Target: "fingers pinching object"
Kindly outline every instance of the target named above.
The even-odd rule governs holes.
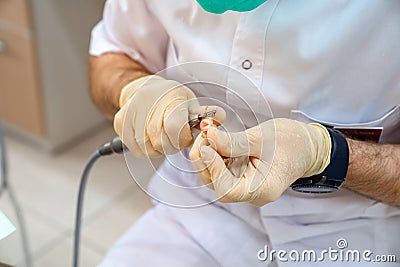
[[[207,118],[214,118],[217,111],[218,110],[211,110],[213,111],[208,111],[202,114],[190,114],[189,117],[189,122],[188,122],[190,127],[193,128],[199,125],[202,120],[202,119]]]

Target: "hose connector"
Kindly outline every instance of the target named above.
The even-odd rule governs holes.
[[[122,154],[128,151],[128,148],[122,143],[121,139],[117,136],[111,140],[111,141],[104,144],[102,146],[98,148],[98,151],[101,156],[105,156],[115,154]]]

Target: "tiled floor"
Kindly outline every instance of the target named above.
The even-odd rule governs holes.
[[[72,252],[72,237],[76,200],[80,175],[88,157],[101,143],[111,139],[114,135],[112,128],[107,126],[78,144],[63,152],[54,156],[36,150],[10,138],[6,139],[9,167],[9,177],[11,185],[20,204],[27,228],[33,266],[71,266]],[[138,187],[130,176],[122,156],[112,156],[100,160],[94,167],[90,176],[85,197],[84,222],[82,233],[81,258],[81,266],[96,266],[101,260],[110,247],[151,205],[150,199]],[[0,242],[0,262],[18,266],[24,266],[19,230]],[[7,194],[3,194],[0,198],[0,209],[16,224],[16,218]],[[142,170],[143,175],[150,177],[152,170]]]

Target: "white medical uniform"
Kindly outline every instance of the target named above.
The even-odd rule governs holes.
[[[270,0],[251,12],[241,13],[229,12],[219,15],[207,13],[193,0],[111,0],[106,2],[103,20],[93,29],[90,54],[100,55],[106,52],[124,52],[153,72],[181,63],[196,61],[213,62],[229,66],[243,74],[259,89],[268,101],[274,117],[285,117],[305,121],[318,121],[333,125],[350,126],[384,126],[381,142],[400,142],[400,9],[400,0],[373,1],[357,0],[312,0],[308,1]],[[181,209],[157,203],[108,253],[101,266],[269,266],[270,262],[260,262],[256,253],[266,245],[271,249],[295,250],[336,248],[336,242],[340,237],[347,240],[349,249],[370,250],[376,254],[394,254],[400,263],[400,209],[371,199],[342,188],[336,193],[326,195],[300,194],[287,190],[279,200],[258,209],[245,203],[228,204],[215,203],[194,209]],[[179,193],[167,191],[159,176],[167,177],[179,185],[199,185],[197,175],[180,172],[166,161],[151,182],[150,191],[159,199],[172,202],[177,199],[191,203],[213,197],[215,192],[208,190],[198,194],[186,190]],[[238,93],[244,96],[259,113],[259,97],[253,91],[239,88]],[[227,93],[225,101],[228,105],[241,107]],[[296,263],[302,266],[327,266],[328,261],[322,263]],[[273,261],[278,266],[292,266],[293,262]],[[238,84],[233,76],[226,79],[229,84]],[[191,76],[205,75],[193,68]],[[346,266],[350,263],[334,262],[334,266]]]

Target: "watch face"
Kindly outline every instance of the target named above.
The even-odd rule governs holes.
[[[292,189],[295,191],[303,193],[329,193],[334,192],[338,190],[338,187],[334,186],[326,185],[292,185]]]

